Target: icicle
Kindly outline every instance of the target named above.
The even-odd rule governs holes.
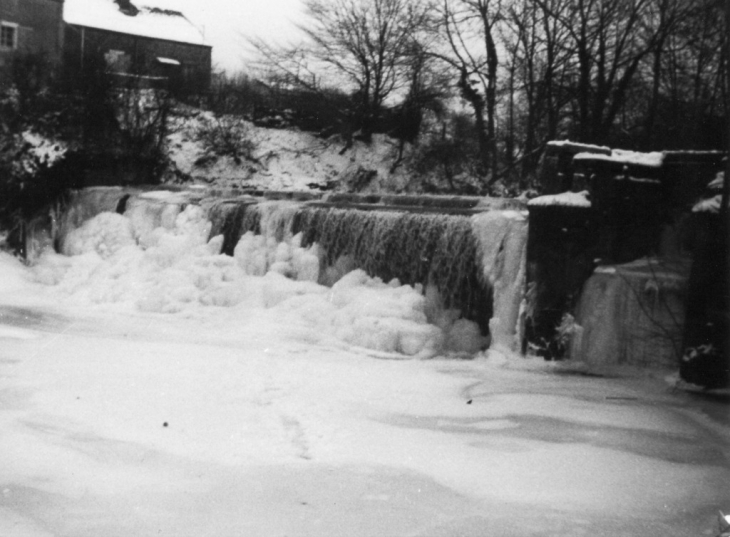
[[[482,271],[481,276],[493,289],[493,315],[489,322],[489,331],[492,338],[491,348],[495,350],[515,351],[518,347],[518,322],[523,293],[525,273],[525,253],[527,241],[527,220],[522,214],[511,211],[495,211],[474,215],[471,220],[474,234],[477,238]]]

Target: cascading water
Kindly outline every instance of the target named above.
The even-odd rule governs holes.
[[[524,254],[527,224],[525,217],[514,211],[493,211],[471,214],[437,214],[419,211],[376,209],[363,210],[317,203],[282,201],[261,201],[248,197],[225,199],[206,197],[199,192],[141,192],[116,190],[78,194],[67,215],[61,241],[86,218],[102,212],[114,212],[120,207],[130,222],[132,237],[142,249],[156,246],[165,233],[179,234],[180,218],[191,204],[202,208],[207,219],[207,229],[195,233],[209,232],[207,251],[226,253],[245,274],[262,276],[267,273],[277,273],[290,279],[332,285],[349,272],[358,269],[395,289],[401,285],[415,287],[423,297],[423,311],[431,324],[440,327],[449,348],[474,353],[489,342],[484,336],[491,335],[492,347],[504,351],[515,351],[524,271]],[[397,343],[397,348],[417,349],[403,340]]]
[[[440,291],[445,307],[460,309],[468,318],[484,322],[484,328],[491,312],[489,290],[480,282],[477,260],[477,244],[471,229],[469,217],[438,214],[418,214],[403,212],[363,211],[335,208],[305,208],[297,214],[294,224],[296,232],[301,232],[303,246],[316,243],[324,250],[326,266],[334,266],[342,257],[351,259],[354,265],[386,281],[396,278],[404,284],[435,285]]]
[[[439,214],[425,214],[379,210],[367,211],[333,207],[308,206],[290,202],[269,202],[229,210],[238,220],[227,218],[225,223],[242,235],[240,251],[245,250],[245,257],[255,257],[254,249],[268,248],[268,265],[259,258],[248,271],[259,274],[272,267],[277,271],[286,274],[286,263],[293,257],[282,244],[287,244],[295,253],[309,247],[310,260],[306,279],[314,279],[312,256],[320,257],[320,269],[316,281],[330,285],[350,270],[359,268],[386,281],[394,279],[406,285],[421,285],[428,292],[432,323],[447,310],[452,322],[460,316],[478,323],[484,332],[492,336],[492,348],[504,351],[516,351],[519,341],[519,314],[525,270],[524,261],[527,233],[527,218],[515,211],[491,211],[470,216]],[[224,225],[213,232],[231,235]],[[301,270],[289,269],[288,275],[298,276]]]

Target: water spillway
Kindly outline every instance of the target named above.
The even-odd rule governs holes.
[[[300,199],[291,195],[260,197],[211,192],[202,189],[182,190],[90,188],[75,193],[60,219],[62,232],[57,239],[61,252],[69,254],[66,237],[84,221],[100,213],[117,212],[129,218],[137,244],[143,247],[154,243],[155,229],[172,229],[178,216],[190,205],[198,207],[206,214],[208,239],[220,253],[233,257],[248,274],[261,275],[273,271],[296,280],[309,280],[330,287],[351,270],[360,269],[381,280],[415,287],[426,297],[428,322],[441,327],[452,327],[462,318],[478,325],[484,346],[492,336],[492,344],[509,351],[518,349],[520,304],[522,297],[527,223],[518,201],[474,198],[440,198],[436,196],[332,196],[328,198]]]
[[[693,290],[721,279],[721,271],[702,270],[692,238],[702,226],[696,216],[701,207],[719,207],[720,197],[711,193],[722,181],[709,175],[716,172],[723,154],[637,153],[555,141],[555,163],[555,177],[542,180],[547,195],[526,201],[491,198],[368,194],[217,191],[211,188],[91,188],[75,192],[65,208],[27,223],[27,259],[50,245],[67,254],[86,251],[67,239],[98,213],[123,214],[121,245],[131,241],[143,251],[154,248],[166,231],[175,236],[194,230],[195,241],[187,246],[221,258],[208,262],[221,267],[233,264],[247,275],[274,275],[331,289],[355,271],[416,293],[426,302],[417,307],[420,315],[456,343],[461,334],[479,332],[465,352],[484,347],[488,336],[490,349],[536,354],[549,359],[569,358],[592,364],[673,365],[685,354],[716,357],[707,341],[725,341],[707,330],[727,308],[715,307],[700,315],[684,315],[688,295],[706,296]],[[231,301],[223,294],[207,299],[197,290],[185,296],[214,303]],[[682,334],[686,325],[695,326],[698,336]],[[688,279],[689,263],[699,276]]]

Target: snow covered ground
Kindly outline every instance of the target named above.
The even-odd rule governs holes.
[[[260,127],[231,116],[215,116],[209,112],[198,112],[192,116],[174,117],[170,126],[169,145],[169,156],[174,167],[187,176],[194,184],[213,185],[222,188],[246,188],[288,191],[306,191],[313,187],[325,187],[330,183],[338,183],[340,189],[348,190],[362,173],[370,177],[366,184],[358,184],[355,190],[363,192],[399,192],[419,190],[419,181],[414,171],[405,165],[392,169],[398,157],[398,141],[377,133],[370,144],[355,141],[350,149],[343,151],[345,142],[336,136],[325,140],[311,133],[297,130]],[[230,130],[241,129],[241,139],[248,140],[252,147],[250,158],[235,162],[231,156],[217,154],[201,140],[201,132],[214,127],[220,120]],[[414,149],[408,145],[407,156]]]
[[[149,233],[146,252],[134,250],[119,220],[107,224],[103,245],[94,233],[78,239],[76,257],[47,256],[32,270],[0,253],[0,536],[14,536],[216,536],[663,536],[715,535],[717,509],[730,510],[730,430],[659,379],[646,375],[604,377],[570,374],[571,369],[531,359],[485,354],[472,359],[395,360],[401,354],[366,349],[316,319],[335,315],[313,282],[287,280],[279,275],[232,277],[233,265],[217,264],[208,244],[191,244],[179,236]],[[359,279],[341,296],[370,298],[360,309],[383,303],[383,318],[398,307],[390,301],[395,288]],[[409,326],[418,302],[402,287],[399,292],[410,308],[383,324]]]

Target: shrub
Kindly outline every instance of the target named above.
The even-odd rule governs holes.
[[[258,145],[254,138],[250,124],[240,117],[227,116],[205,119],[195,135],[202,144],[208,159],[215,156],[232,158],[236,164],[241,164],[243,160],[258,162],[254,155]]]

